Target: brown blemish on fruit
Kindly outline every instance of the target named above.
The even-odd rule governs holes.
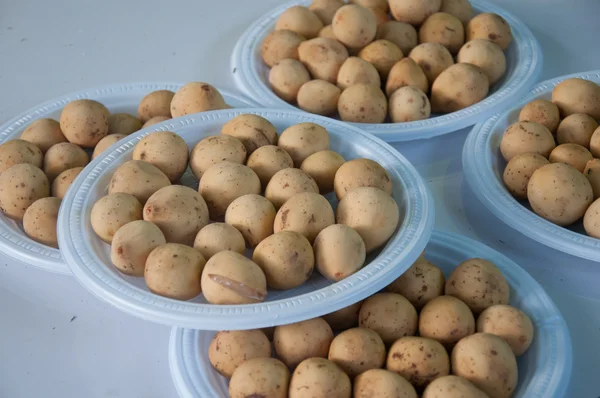
[[[225,288],[233,291],[239,295],[246,298],[258,301],[264,301],[266,296],[266,292],[262,292],[243,283],[218,274],[208,274],[209,279]]]
[[[281,223],[282,221],[282,226],[285,226],[287,221],[287,217],[289,212],[289,209],[287,209],[282,212]]]

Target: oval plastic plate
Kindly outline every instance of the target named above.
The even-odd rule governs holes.
[[[524,23],[498,6],[481,0],[470,0],[476,12],[492,12],[500,15],[511,25],[513,40],[506,53],[507,69],[505,76],[490,89],[490,95],[480,102],[462,110],[448,114],[432,117],[426,120],[403,123],[369,124],[359,123],[350,123],[388,142],[396,142],[430,138],[449,133],[473,125],[510,106],[517,99],[524,95],[536,81],[542,68],[543,59],[540,45]],[[299,109],[293,105],[279,98],[271,89],[268,82],[269,69],[263,62],[261,56],[261,46],[264,39],[273,29],[278,18],[286,9],[294,5],[310,5],[310,0],[295,0],[275,8],[254,22],[241,36],[234,49],[232,57],[232,70],[237,85],[247,94],[267,107]]]
[[[541,286],[524,270],[505,256],[486,246],[463,236],[434,231],[426,248],[426,258],[443,270],[447,277],[458,264],[470,258],[479,257],[493,262],[501,269],[511,288],[511,297],[510,304],[522,310],[531,317],[535,329],[533,343],[526,353],[518,358],[519,374],[519,382],[513,398],[563,398],[569,382],[572,363],[572,349],[570,337],[566,324],[558,310]],[[208,359],[208,347],[216,332],[176,328],[172,329],[169,348],[169,362],[173,381],[181,398],[214,397],[227,397],[228,380],[213,369]]]
[[[67,94],[36,106],[10,120],[0,127],[0,145],[8,140],[19,138],[24,130],[34,121],[41,118],[51,118],[58,120],[62,109],[66,104],[76,99],[88,98],[96,100],[102,103],[112,112],[122,112],[137,115],[138,105],[142,98],[152,91],[165,89],[175,91],[184,84],[180,83],[157,82],[141,82],[126,84],[114,84],[92,88]],[[71,274],[62,257],[59,250],[39,243],[31,239],[24,233],[21,223],[12,220],[0,213],[0,252],[16,259],[44,270],[64,274]],[[219,90],[228,104],[235,108],[244,107],[258,107],[255,102],[242,96],[223,90]]]
[[[543,99],[550,100],[553,88],[563,80],[574,77],[578,77],[600,83],[600,71],[592,71],[560,77],[540,83],[531,92],[511,109],[500,115],[495,115],[485,122],[474,126],[464,145],[462,159],[465,178],[472,190],[482,203],[498,218],[513,228],[532,239],[560,251],[589,260],[600,262],[600,240],[586,235],[581,224],[575,224],[568,229],[549,222],[531,211],[526,202],[521,203],[514,198],[505,187],[502,178],[506,163],[500,152],[500,143],[505,130],[509,125],[518,121],[519,112],[525,104],[535,99]]]
[[[423,250],[432,231],[434,219],[433,199],[417,171],[406,159],[386,143],[358,129],[334,120],[293,111],[241,109],[201,113],[158,124],[124,139],[93,161],[78,177],[64,200],[59,217],[59,242],[64,258],[78,280],[93,293],[124,311],[148,320],[171,325],[207,330],[256,328],[297,321],[336,310],[365,297],[380,289],[407,269]],[[91,208],[98,199],[105,195],[112,175],[119,165],[131,159],[134,146],[145,135],[158,130],[174,131],[184,138],[190,147],[204,137],[219,133],[222,125],[237,115],[247,113],[257,114],[271,121],[279,132],[294,124],[308,122],[319,124],[328,130],[332,149],[348,159],[364,157],[374,159],[387,169],[393,182],[393,195],[400,209],[401,222],[385,247],[377,254],[369,255],[365,268],[333,285],[315,272],[309,281],[295,289],[284,291],[269,291],[266,302],[248,305],[208,305],[202,295],[191,301],[183,302],[155,295],[149,291],[143,278],[128,277],[117,271],[111,264],[109,246],[101,241],[92,230],[90,223]],[[186,185],[194,186],[195,180],[190,181],[187,175]]]

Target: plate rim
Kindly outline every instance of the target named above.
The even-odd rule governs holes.
[[[418,172],[406,158],[382,140],[342,122],[327,118],[302,112],[273,109],[240,108],[189,115],[152,126],[135,133],[101,157],[97,157],[73,182],[74,189],[67,194],[60,212],[58,222],[59,240],[65,260],[80,283],[99,298],[132,315],[154,322],[185,327],[217,330],[222,329],[227,316],[234,319],[226,326],[230,329],[243,328],[253,321],[252,327],[269,326],[273,324],[294,322],[293,318],[308,317],[314,311],[331,312],[344,306],[347,298],[357,301],[383,287],[387,278],[399,276],[418,256],[426,244],[433,229],[435,215],[434,202],[428,187]],[[400,226],[400,233],[393,236],[391,242],[397,239],[399,246],[392,249],[371,268],[365,267],[359,272],[341,281],[322,289],[292,297],[264,303],[243,305],[223,305],[217,306],[179,301],[155,295],[150,296],[144,291],[102,269],[107,266],[88,248],[84,237],[83,203],[90,188],[81,187],[86,179],[96,180],[102,171],[117,157],[131,148],[144,136],[152,132],[167,129],[177,131],[175,124],[183,126],[223,117],[232,117],[243,113],[259,114],[267,118],[280,117],[288,118],[293,117],[299,122],[313,121],[327,128],[334,126],[360,136],[378,146],[378,152],[384,153],[396,162],[396,172],[404,174],[406,178],[403,182],[409,203],[406,218],[410,218],[415,225]],[[359,283],[363,277],[363,272],[368,272],[373,282],[357,291],[352,288],[352,283]],[[271,308],[280,312],[258,320],[256,314],[268,313]],[[281,308],[302,308],[296,311],[281,311]],[[217,311],[221,316],[217,317],[205,315]],[[393,262],[402,263],[402,267],[388,265]],[[352,293],[344,295],[345,290]],[[305,300],[299,307],[300,300]]]
[[[465,179],[476,196],[492,214],[509,226],[531,239],[565,253],[596,262],[600,262],[600,239],[593,238],[554,224],[544,219],[525,207],[510,195],[497,175],[493,166],[492,158],[493,140],[496,136],[494,132],[497,124],[511,113],[521,108],[527,103],[543,94],[547,94],[559,83],[567,79],[576,77],[592,79],[600,84],[600,70],[594,70],[560,76],[539,83],[524,97],[519,100],[516,105],[474,126],[468,136],[463,147],[462,158],[463,171]]]
[[[536,82],[542,69],[543,57],[541,46],[531,31],[524,22],[502,8],[483,0],[470,0],[474,8],[499,14],[508,21],[513,32],[513,43],[517,43],[517,50],[523,59],[517,64],[513,78],[494,93],[478,103],[459,111],[433,118],[413,122],[376,124],[347,122],[389,142],[398,142],[432,138],[450,133],[476,124],[477,120],[484,119],[510,106],[511,101],[524,95]],[[286,109],[301,110],[295,106],[279,98],[261,79],[254,64],[254,55],[260,45],[259,41],[275,20],[284,10],[294,5],[309,5],[311,0],[292,0],[271,10],[257,19],[245,30],[236,43],[231,58],[231,66],[235,83],[240,90],[253,99],[259,99],[267,107],[277,107]]]

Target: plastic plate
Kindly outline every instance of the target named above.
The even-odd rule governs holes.
[[[164,89],[175,91],[184,84],[180,83],[158,82],[141,82],[126,84],[112,84],[70,93],[36,106],[10,120],[0,127],[0,145],[8,140],[19,138],[27,126],[37,119],[44,118],[51,118],[58,120],[62,109],[67,103],[77,99],[87,98],[96,100],[102,103],[112,112],[122,112],[137,115],[138,104],[144,96],[152,91]],[[21,223],[12,220],[0,213],[0,252],[31,265],[44,270],[63,274],[71,274],[62,257],[60,251],[37,242],[31,239],[24,233]],[[242,96],[223,90],[219,90],[228,104],[235,108],[244,107],[258,107],[255,102]]]
[[[505,76],[491,87],[489,96],[480,102],[462,110],[448,114],[435,116],[425,120],[405,123],[367,124],[361,123],[350,123],[388,142],[396,142],[430,138],[449,133],[473,125],[510,106],[517,99],[524,95],[536,81],[540,73],[543,61],[541,47],[527,26],[517,18],[496,5],[480,0],[470,0],[477,13],[492,12],[500,15],[511,25],[513,40],[506,53],[507,69]],[[261,56],[261,46],[264,39],[274,28],[277,19],[286,9],[294,5],[309,5],[311,0],[295,0],[275,8],[254,22],[242,35],[237,43],[232,56],[232,68],[236,84],[247,94],[267,107],[298,109],[293,105],[279,98],[271,89],[268,82],[269,69],[263,62]]]
[[[518,121],[519,112],[525,104],[535,99],[550,99],[553,88],[563,80],[574,77],[579,77],[600,83],[600,71],[592,71],[560,77],[540,83],[524,98],[511,109],[502,114],[493,116],[488,120],[475,126],[469,135],[464,145],[462,162],[466,180],[477,197],[495,216],[513,228],[532,239],[565,253],[600,263],[600,240],[586,235],[580,223],[567,228],[556,225],[535,214],[528,206],[526,202],[518,202],[505,188],[502,177],[506,164],[500,153],[499,147],[505,129],[511,124]]]
[[[334,120],[293,111],[241,109],[209,112],[172,120],[145,129],[126,138],[97,158],[79,175],[63,202],[59,218],[59,243],[64,257],[77,279],[93,293],[124,311],[147,320],[178,326],[207,330],[256,328],[297,321],[321,314],[331,312],[357,301],[380,289],[407,269],[423,250],[432,231],[434,219],[433,201],[426,186],[418,173],[406,159],[387,144],[358,129]],[[378,253],[367,257],[368,264],[358,272],[335,284],[331,284],[315,272],[309,281],[295,289],[284,291],[269,291],[266,302],[250,305],[208,305],[202,295],[190,301],[184,302],[155,295],[149,291],[143,278],[128,277],[120,273],[111,265],[108,245],[102,242],[94,233],[90,224],[90,214],[93,204],[106,193],[110,178],[119,165],[130,159],[135,145],[141,138],[153,131],[162,130],[174,131],[183,137],[190,147],[206,136],[218,134],[223,124],[235,116],[245,113],[257,114],[264,117],[273,123],[279,132],[291,125],[302,122],[314,122],[326,128],[330,133],[331,148],[347,159],[362,157],[375,159],[387,169],[393,182],[393,195],[400,208],[401,222],[385,247]],[[188,176],[186,185],[195,186],[195,181]]]
[[[526,353],[518,358],[519,374],[519,382],[513,398],[563,398],[569,382],[572,363],[572,350],[570,337],[566,324],[558,310],[541,286],[523,269],[503,255],[484,245],[463,236],[442,232],[434,231],[426,249],[426,258],[441,268],[447,277],[461,261],[476,257],[483,258],[493,262],[501,269],[511,288],[511,297],[510,304],[522,310],[531,317],[535,330],[533,343]],[[205,397],[227,397],[228,380],[213,369],[208,359],[208,347],[216,332],[176,328],[172,329],[169,348],[169,360],[172,377],[180,398]]]

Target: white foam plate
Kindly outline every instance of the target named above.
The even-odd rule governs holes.
[[[171,120],[145,129],[122,140],[93,161],[76,179],[64,200],[59,216],[59,243],[63,256],[76,278],[88,289],[100,298],[133,315],[156,322],[184,327],[208,330],[256,328],[298,321],[337,310],[361,299],[380,289],[410,266],[425,246],[433,229],[434,215],[433,200],[427,187],[414,167],[401,155],[386,143],[356,128],[335,120],[294,111],[240,109],[208,112]],[[190,301],[179,301],[155,295],[149,291],[143,278],[128,277],[117,271],[110,261],[109,245],[102,242],[91,229],[90,214],[93,204],[106,193],[110,178],[119,165],[131,159],[134,146],[144,136],[154,131],[163,130],[174,131],[184,138],[190,148],[201,139],[220,131],[223,124],[237,115],[245,113],[261,115],[273,123],[279,132],[292,125],[302,122],[314,122],[326,128],[329,132],[332,149],[348,159],[363,157],[374,159],[387,169],[393,182],[393,196],[398,204],[402,221],[384,248],[376,255],[372,254],[367,259],[368,264],[358,272],[333,285],[315,272],[309,281],[296,289],[284,291],[269,291],[266,302],[248,305],[209,305],[201,295]],[[195,186],[188,176],[186,184]]]
[[[122,112],[137,115],[138,105],[142,98],[152,91],[164,89],[174,91],[181,87],[184,83],[162,82],[140,82],[127,84],[115,84],[102,86],[79,91],[64,95],[36,106],[19,115],[0,126],[0,145],[8,140],[19,138],[24,130],[34,121],[41,118],[51,118],[58,120],[62,109],[68,103],[74,100],[86,98],[96,100],[102,103],[113,113]],[[29,238],[22,229],[22,223],[10,219],[0,213],[0,252],[11,257],[44,270],[62,274],[71,274],[62,257],[59,250],[39,243]],[[235,108],[244,107],[258,107],[257,103],[240,95],[224,90],[219,90],[228,104]]]
[[[459,111],[443,115],[435,116],[425,120],[403,123],[370,124],[362,123],[350,123],[389,142],[396,142],[430,138],[449,133],[473,125],[510,106],[517,99],[524,95],[536,81],[542,68],[543,58],[540,45],[526,25],[516,17],[496,5],[480,0],[470,0],[477,13],[492,12],[500,15],[511,25],[513,40],[506,53],[507,69],[505,76],[491,87],[489,96],[479,103]],[[295,106],[279,98],[271,89],[268,82],[269,69],[263,62],[261,56],[261,46],[264,39],[273,29],[278,18],[286,9],[294,5],[309,5],[311,0],[295,0],[275,8],[254,22],[241,36],[234,49],[231,60],[233,73],[236,83],[244,92],[265,106],[287,109],[300,109]]]
[[[506,257],[485,245],[462,236],[438,231],[434,231],[426,248],[426,258],[441,268],[447,277],[460,262],[475,257],[483,258],[493,262],[501,269],[511,288],[511,297],[510,304],[522,310],[531,317],[535,330],[534,340],[528,351],[518,359],[519,373],[519,382],[513,398],[563,398],[570,379],[572,363],[572,347],[569,333],[565,322],[555,305],[542,288],[528,273]],[[216,332],[173,328],[170,339],[169,350],[169,362],[172,377],[180,398],[228,397],[228,380],[213,369],[208,358],[208,347]]]
[[[525,104],[535,99],[551,100],[551,94],[554,87],[563,80],[574,77],[580,77],[600,84],[600,71],[590,71],[557,78],[540,83],[524,98],[517,103],[509,110],[475,126],[465,142],[462,159],[465,179],[479,200],[499,219],[528,237],[550,247],[568,254],[594,261],[600,262],[600,240],[586,235],[580,222],[567,228],[551,223],[531,211],[527,202],[519,202],[507,191],[502,178],[506,163],[500,152],[500,143],[506,128],[511,124],[517,122],[520,111]]]

